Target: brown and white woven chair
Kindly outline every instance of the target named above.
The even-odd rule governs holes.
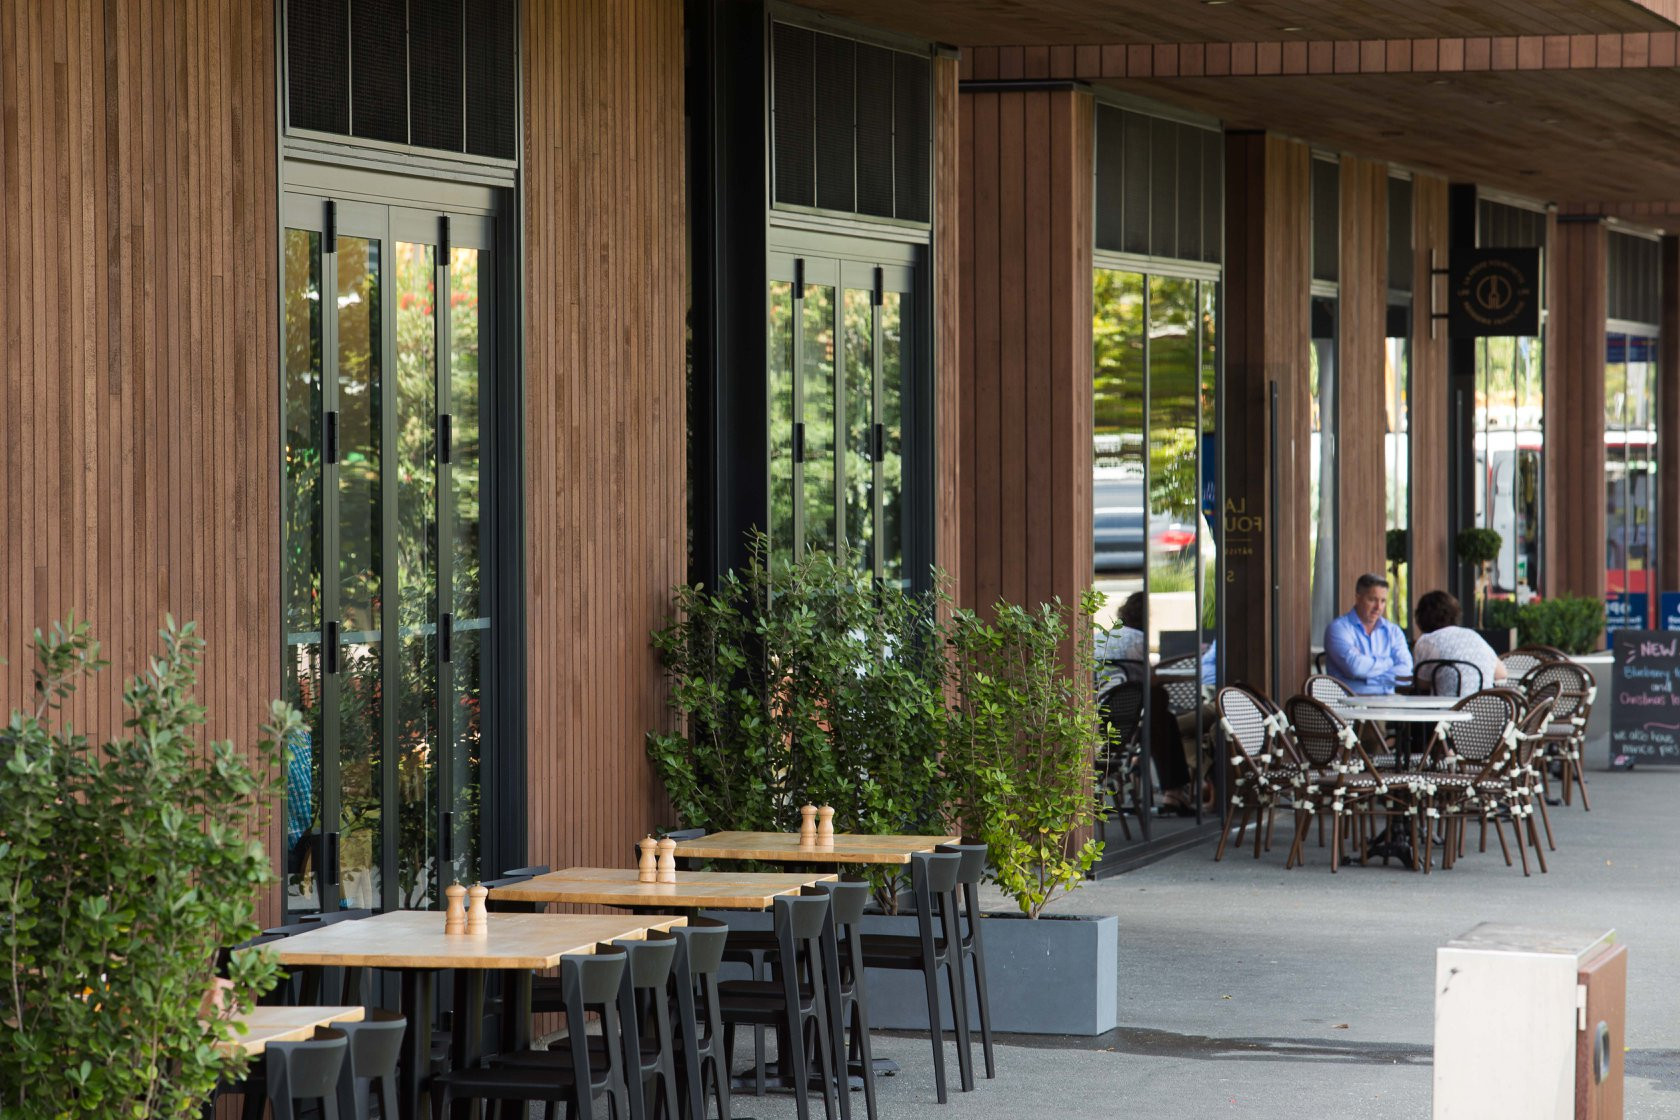
[[[1431,746],[1427,772],[1432,776],[1425,793],[1431,798],[1425,814],[1431,825],[1437,816],[1444,818],[1442,869],[1449,869],[1463,850],[1463,821],[1473,814],[1482,822],[1481,851],[1486,849],[1486,815],[1490,806],[1498,807],[1488,790],[1505,788],[1509,781],[1505,771],[1515,764],[1517,704],[1508,690],[1484,690],[1463,698],[1451,710],[1472,715],[1467,722],[1438,724]],[[1505,845],[1502,829],[1499,834],[1502,849]]]
[[[1278,804],[1292,797],[1305,772],[1297,760],[1284,717],[1261,696],[1237,684],[1220,689],[1215,702],[1229,752],[1230,795],[1216,861],[1222,859],[1229,839],[1232,815],[1239,816],[1237,847],[1241,849],[1251,816],[1255,824],[1254,857],[1259,859],[1263,846],[1269,850],[1272,826]]]
[[[1368,810],[1376,799],[1389,793],[1387,782],[1372,766],[1354,730],[1321,701],[1304,695],[1289,698],[1284,709],[1293,730],[1293,740],[1307,771],[1295,792],[1296,829],[1286,868],[1300,861],[1309,820],[1316,816],[1330,818],[1332,871],[1336,871],[1341,861],[1344,834],[1362,810]]]
[[[1544,663],[1530,671],[1524,679],[1524,691],[1532,692],[1549,684],[1557,683],[1559,691],[1543,741],[1541,773],[1543,785],[1548,786],[1545,763],[1556,759],[1561,765],[1562,798],[1565,805],[1572,804],[1573,787],[1579,786],[1584,810],[1591,811],[1582,762],[1586,727],[1596,696],[1596,687],[1590,672],[1571,660],[1556,660]]]
[[[1096,783],[1102,795],[1113,803],[1113,817],[1118,817],[1125,839],[1133,839],[1126,817],[1128,796],[1133,811],[1140,815],[1145,812],[1138,780],[1142,754],[1141,726],[1146,686],[1143,680],[1127,680],[1111,686],[1097,698],[1101,725],[1096,752]]]

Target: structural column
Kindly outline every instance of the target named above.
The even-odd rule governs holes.
[[[1409,579],[1414,599],[1425,590],[1447,587],[1451,573],[1449,547],[1449,464],[1448,351],[1446,328],[1432,317],[1436,311],[1445,311],[1445,278],[1436,278],[1431,270],[1446,267],[1449,250],[1446,181],[1418,174],[1412,179],[1414,268],[1410,375],[1411,557]]]
[[[1386,465],[1387,407],[1386,395],[1387,229],[1387,165],[1343,156],[1340,177],[1340,287],[1338,357],[1338,396],[1340,404],[1336,485],[1338,570],[1347,584],[1362,573],[1383,573],[1386,568]],[[1338,602],[1347,594],[1337,587]]]
[[[1605,388],[1607,231],[1602,218],[1559,219],[1553,241],[1549,337],[1551,356],[1545,404],[1545,474],[1551,519],[1545,534],[1550,563],[1545,578],[1545,593],[1602,597],[1606,587],[1605,434]]]
[[[1226,148],[1226,229],[1224,346],[1225,422],[1221,427],[1225,498],[1221,539],[1226,558],[1225,607],[1227,678],[1287,693],[1299,682],[1310,666],[1310,405],[1308,376],[1310,339],[1310,151],[1304,144],[1261,133],[1229,133]]]
[[[961,97],[961,222],[958,234],[962,305],[958,393],[959,461],[955,479],[960,525],[958,603],[984,610],[1000,599],[1032,605],[1058,596],[1071,603],[1092,583],[1092,206],[1094,142],[1092,97],[1069,86],[1012,89],[996,82],[964,87]]]

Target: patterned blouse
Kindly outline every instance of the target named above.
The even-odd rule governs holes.
[[[1419,636],[1413,651],[1415,663],[1419,666],[1416,676],[1418,683],[1429,683],[1436,667],[1422,664],[1429,660],[1453,660],[1467,662],[1476,666],[1481,672],[1480,688],[1495,687],[1500,661],[1490,645],[1474,630],[1460,626],[1449,626]],[[1455,667],[1441,669],[1441,688],[1431,688],[1438,695],[1468,695],[1478,690],[1477,674]]]

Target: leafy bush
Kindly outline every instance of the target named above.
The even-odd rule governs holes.
[[[947,743],[947,765],[956,775],[959,817],[964,834],[986,842],[994,879],[1028,916],[1036,918],[1059,891],[1076,888],[1101,855],[1102,842],[1077,836],[1097,821],[1101,806],[1091,786],[1091,754],[1099,724],[1091,693],[1093,666],[1092,619],[1102,599],[1096,592],[1086,592],[1077,608],[1065,608],[1059,600],[1032,611],[1000,601],[990,622],[969,611],[957,611],[951,627],[957,677]]]
[[[1494,529],[1470,527],[1460,531],[1455,538],[1455,550],[1460,561],[1472,565],[1476,570],[1476,583],[1475,588],[1478,624],[1482,625],[1486,623],[1485,606],[1488,581],[1487,566],[1498,557],[1502,544],[1502,536]]]
[[[72,619],[46,636],[36,631],[38,707],[14,712],[0,739],[0,946],[12,973],[0,1001],[0,1115],[193,1118],[219,1080],[239,1076],[246,1059],[215,1046],[234,1029],[225,1019],[199,1020],[201,1002],[215,975],[215,951],[256,934],[253,907],[257,896],[274,878],[257,834],[270,799],[275,746],[296,726],[296,712],[276,701],[255,772],[227,741],[202,746],[194,736],[205,717],[192,695],[203,644],[192,623],[162,630],[163,652],[125,691],[127,737],[99,746],[53,717],[81,681],[105,666],[89,627]],[[226,1005],[246,1008],[273,985],[278,970],[271,954],[249,953],[232,964]]]
[[[1391,528],[1386,531],[1385,542],[1386,559],[1389,565],[1397,566],[1408,562],[1409,540],[1409,531],[1404,528]]]
[[[1558,596],[1550,599],[1537,599],[1521,606],[1510,600],[1496,600],[1488,602],[1486,612],[1487,626],[1497,629],[1517,628],[1519,643],[1549,645],[1573,654],[1590,653],[1598,649],[1605,625],[1605,608],[1602,600],[1595,597]]]

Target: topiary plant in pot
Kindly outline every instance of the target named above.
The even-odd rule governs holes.
[[[1455,540],[1455,550],[1460,561],[1472,565],[1476,571],[1475,593],[1477,609],[1477,626],[1483,625],[1483,608],[1487,597],[1488,581],[1487,566],[1498,558],[1502,545],[1502,536],[1496,530],[1472,527],[1459,532]]]
[[[98,745],[64,719],[63,706],[81,683],[106,665],[88,626],[71,621],[35,638],[37,704],[14,712],[0,736],[0,950],[11,975],[0,988],[0,1116],[196,1118],[218,1081],[238,1078],[247,1059],[219,1045],[236,1030],[229,1017],[209,1013],[218,950],[255,935],[254,903],[275,877],[259,840],[271,802],[275,747],[300,725],[296,712],[277,701],[252,763],[228,742],[201,743],[204,712],[192,695],[203,645],[191,623],[162,630],[163,651],[122,693],[129,712],[123,737]],[[236,1014],[273,986],[278,970],[271,953],[238,954],[221,991],[220,1007]]]

